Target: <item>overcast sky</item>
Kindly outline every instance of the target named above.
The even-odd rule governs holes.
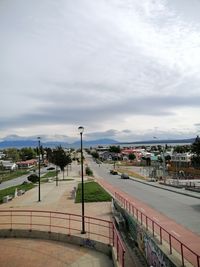
[[[8,135],[16,134],[22,136],[43,135],[54,136],[61,135],[71,140],[78,138],[77,128],[82,124],[85,128],[85,139],[92,139],[109,137],[121,141],[149,140],[155,136],[161,139],[196,137],[200,130],[200,0],[68,0],[0,0],[0,139]]]

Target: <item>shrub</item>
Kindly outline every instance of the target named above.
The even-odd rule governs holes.
[[[35,174],[32,174],[27,177],[28,181],[33,182],[31,183],[35,183],[39,181],[39,177]]]

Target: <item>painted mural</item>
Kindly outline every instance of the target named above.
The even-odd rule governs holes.
[[[145,258],[149,266],[154,267],[176,267],[176,265],[172,263],[169,259],[162,251],[150,235],[145,230],[141,225],[137,223],[132,216],[131,216],[115,202],[115,206],[117,210],[121,213],[124,218],[126,222],[126,229],[123,230],[130,232],[129,233],[136,242],[138,246],[139,249]]]

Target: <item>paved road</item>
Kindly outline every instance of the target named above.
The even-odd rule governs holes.
[[[193,198],[172,192],[150,186],[131,180],[122,180],[119,175],[113,175],[109,174],[110,165],[102,164],[100,166],[93,161],[89,156],[88,159],[89,164],[96,175],[102,178],[114,186],[118,187],[123,191],[143,202],[147,204],[154,209],[164,214],[178,223],[189,229],[194,232],[200,234],[200,199]]]
[[[0,184],[0,190],[8,188],[14,186],[20,185],[25,181],[27,181],[27,177],[31,174],[27,174],[25,175],[24,175],[14,179],[6,181]],[[41,175],[47,172],[47,169],[45,168],[41,168]],[[38,174],[37,171],[36,174]]]

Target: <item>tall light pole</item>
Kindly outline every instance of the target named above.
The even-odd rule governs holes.
[[[42,201],[41,200],[40,187],[40,137],[38,137],[38,150],[39,156],[38,161],[39,159],[38,166],[38,176],[39,180],[38,183],[39,181],[38,192],[38,202]]]
[[[82,229],[81,234],[85,234],[86,233],[85,229],[85,225],[84,210],[84,187],[83,172],[83,150],[82,139],[84,128],[85,127],[80,126],[78,129],[80,134],[81,142],[81,174],[82,188],[82,192],[81,190],[82,194],[81,193],[82,199],[81,197],[82,201]]]

